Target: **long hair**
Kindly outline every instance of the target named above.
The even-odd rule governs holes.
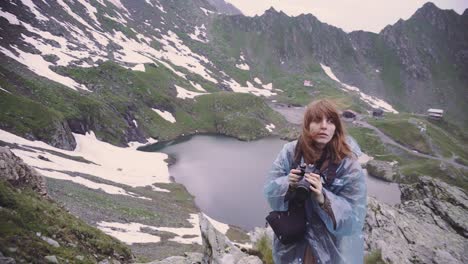
[[[344,158],[351,155],[351,150],[345,139],[345,131],[340,119],[338,112],[334,104],[328,100],[319,100],[311,103],[307,106],[303,120],[301,136],[299,137],[295,152],[295,160],[299,160],[302,156],[307,164],[312,164],[321,158],[319,153],[322,153],[314,139],[316,135],[311,133],[309,129],[310,123],[313,121],[318,122],[324,117],[332,121],[335,126],[335,131],[332,139],[328,142],[323,150],[324,155],[327,155],[327,159],[336,164],[340,163]]]

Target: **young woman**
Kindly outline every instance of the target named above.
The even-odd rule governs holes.
[[[296,169],[297,164],[314,164],[321,173],[306,173],[304,177],[310,185],[310,194],[304,202],[306,221],[306,231],[303,238],[293,243],[283,244],[276,235],[273,242],[273,256],[276,264],[304,263],[320,264],[325,263],[335,264],[340,263],[348,263],[352,264],[363,263],[363,238],[362,231],[364,220],[366,214],[367,196],[365,177],[357,160],[360,150],[354,140],[346,135],[335,106],[329,100],[321,100],[310,103],[305,112],[301,134],[298,140],[285,144],[274,162],[264,189],[265,196],[274,211],[287,211],[290,201],[285,201],[286,194],[294,191],[301,176],[296,175],[301,171]]]

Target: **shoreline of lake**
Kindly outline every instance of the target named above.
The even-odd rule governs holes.
[[[286,141],[274,136],[251,141],[242,141],[230,136],[211,134],[204,134],[202,135],[187,135],[177,141],[161,142],[154,151],[162,152],[168,155],[172,161],[169,169],[170,175],[176,182],[185,186],[191,195],[195,196],[195,203],[198,208],[218,221],[250,231],[255,227],[264,226],[264,218],[270,210],[263,195],[263,186],[272,163]],[[387,183],[369,175],[367,179],[368,185],[368,196],[381,196],[378,200],[391,204],[397,204],[400,200],[400,192],[396,183]],[[239,214],[240,209],[243,213]]]

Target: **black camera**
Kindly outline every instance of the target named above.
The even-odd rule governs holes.
[[[304,163],[297,167],[298,171],[299,169],[301,173],[295,174],[303,177],[297,182],[297,186],[294,190],[294,200],[299,201],[303,201],[307,199],[310,195],[310,188],[311,184],[305,180],[305,176],[304,178],[305,173],[311,173],[320,174],[320,171],[314,166],[310,164],[308,165]]]

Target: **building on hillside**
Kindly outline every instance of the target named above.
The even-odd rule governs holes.
[[[382,109],[378,108],[377,109],[373,109],[372,114],[374,117],[379,117],[383,116],[384,112]]]
[[[438,119],[442,119],[443,117],[444,110],[440,109],[434,109],[432,108],[427,110],[427,115],[429,118]]]
[[[348,110],[344,110],[342,113],[342,115],[344,118],[351,119],[355,119],[357,115],[357,113],[351,110],[347,109]]]
[[[312,87],[315,85],[311,82],[313,81],[308,80],[304,80],[304,81],[303,85],[308,87]]]

